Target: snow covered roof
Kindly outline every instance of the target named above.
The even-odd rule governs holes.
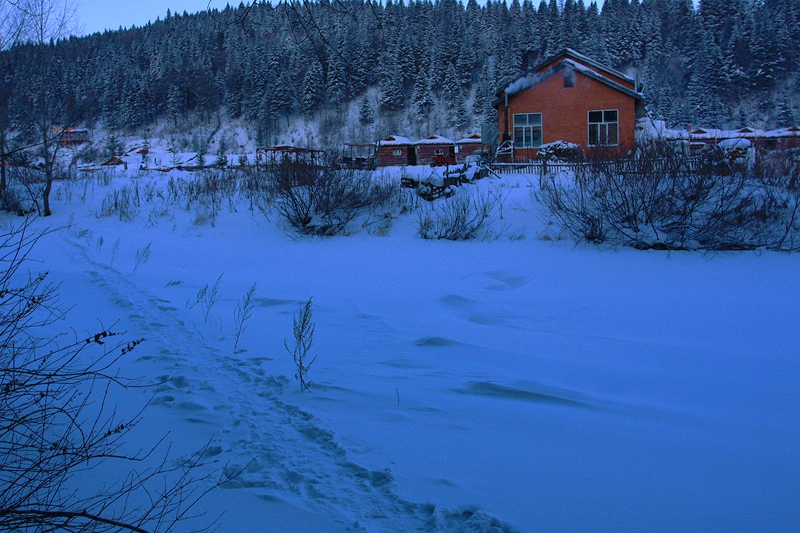
[[[533,72],[537,72],[550,63],[563,57],[572,58],[586,64],[595,69],[625,80],[635,85],[636,82],[634,78],[612,68],[597,61],[570,48],[564,48],[557,54],[546,59],[533,68]]]
[[[642,93],[635,91],[616,82],[605,76],[586,66],[569,59],[564,59],[560,64],[554,65],[554,69],[558,70],[567,66],[579,72],[633,97],[637,99],[643,99]],[[626,79],[630,79],[626,76],[622,76]]]
[[[668,140],[711,140],[720,141],[726,139],[731,139],[800,138],[800,128],[794,126],[772,130],[764,130],[746,127],[735,130],[725,130],[713,128],[704,128],[700,127],[679,130],[667,128],[664,121],[647,118],[637,120],[636,130],[647,137]]]
[[[425,144],[455,144],[455,142],[450,139],[435,134],[427,137],[428,138],[418,140],[414,144],[418,145]]]
[[[410,145],[414,144],[409,138],[396,135],[392,135],[388,137],[377,142],[381,146]]]
[[[479,134],[473,134],[468,137],[457,140],[455,144],[482,144],[482,136]]]
[[[516,80],[510,84],[497,95],[504,94],[511,96],[531,87],[535,86],[549,78],[554,74],[565,69],[569,69],[571,71],[578,72],[604,84],[638,100],[643,100],[643,94],[633,90],[615,81],[591,68],[586,66],[571,59],[565,58],[551,67],[541,72],[534,72]],[[630,78],[613,70],[614,75],[626,79]],[[607,72],[611,69],[603,68],[599,70],[602,70]],[[495,106],[499,104],[500,100],[494,102]]]

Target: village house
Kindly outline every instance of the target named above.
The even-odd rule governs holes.
[[[456,143],[450,139],[434,134],[415,142],[417,164],[422,165],[434,165],[439,166],[449,164],[455,164],[455,157]]]
[[[725,130],[713,128],[693,127],[682,129],[669,129],[663,120],[656,120],[649,118],[638,119],[636,127],[638,138],[645,142],[667,143],[673,145],[674,150],[690,153],[708,150],[712,147],[733,141],[745,141],[759,153],[797,149],[800,145],[800,127],[792,126],[770,130],[766,130],[749,127],[745,127],[735,130]]]
[[[377,144],[378,165],[383,167],[390,166],[417,165],[415,145],[409,138],[393,135],[379,141]]]
[[[56,135],[58,144],[62,146],[76,146],[91,141],[90,132],[86,129],[78,129],[73,127],[61,128],[54,127],[53,131]]]
[[[460,139],[456,141],[457,151],[457,161],[461,163],[465,161],[466,157],[475,152],[482,149],[482,136],[479,134],[474,134],[464,138]]]
[[[498,158],[513,161],[525,161],[534,159],[541,145],[557,141],[564,141],[576,144],[586,153],[599,150],[622,155],[634,147],[634,132],[637,117],[644,116],[644,101],[637,81],[633,78],[599,63],[570,49],[566,49],[555,56],[539,64],[527,75],[518,79],[497,93],[497,98],[494,103],[499,115],[499,145],[497,151]]]

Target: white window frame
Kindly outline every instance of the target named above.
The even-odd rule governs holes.
[[[591,110],[587,112],[588,130],[588,146],[619,146],[619,113],[618,109],[604,109],[602,110]],[[600,118],[596,115],[601,114]]]
[[[438,149],[434,149],[434,155],[438,156],[443,155],[444,155],[444,149],[440,148],[436,148]]]
[[[402,156],[403,154],[403,150],[401,149],[394,149],[392,152],[393,156]]]
[[[527,148],[537,148],[542,145],[543,133],[543,126],[542,113],[516,113],[513,115],[514,145],[514,149]]]

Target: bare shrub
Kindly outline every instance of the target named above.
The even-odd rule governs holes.
[[[424,239],[468,240],[490,236],[490,216],[496,205],[496,200],[488,195],[476,195],[467,189],[459,189],[459,191],[449,198],[444,198],[423,207],[418,211],[418,235]]]
[[[96,215],[98,217],[107,217],[114,216],[118,217],[120,221],[132,221],[138,213],[141,206],[141,200],[138,182],[134,180],[133,184],[124,186],[120,189],[110,191],[103,199],[99,210]]]
[[[20,166],[12,166],[7,168],[7,182],[5,188],[0,191],[0,210],[11,212],[21,215],[40,212],[39,198],[41,198],[45,184],[45,177],[42,171]]]
[[[204,492],[190,478],[200,455],[172,466],[166,459],[155,460],[153,447],[131,454],[122,451],[125,437],[142,418],[142,411],[129,418],[121,418],[110,404],[109,391],[112,386],[128,387],[134,383],[119,376],[114,368],[118,360],[136,347],[143,339],[117,343],[117,333],[107,328],[81,338],[75,334],[52,337],[43,333],[64,316],[55,286],[47,281],[47,273],[25,275],[21,267],[41,234],[32,233],[28,219],[20,225],[4,228],[0,237],[0,401],[0,531],[72,531],[79,532],[128,531],[173,531],[191,515],[193,506]],[[102,463],[106,472],[124,472],[116,482],[78,486],[78,477],[92,475]],[[141,470],[127,470],[134,464],[144,465]]]
[[[369,172],[350,170],[337,170],[329,166],[323,167],[285,162],[270,170],[270,177],[268,194],[273,200],[273,205],[279,214],[297,231],[306,235],[330,236],[344,234],[349,231],[350,224],[358,218],[386,206],[396,198],[398,189],[396,185],[386,180],[373,180]]]
[[[314,363],[317,357],[316,355],[308,361],[313,343],[313,338],[315,330],[315,324],[312,319],[313,312],[312,305],[312,297],[304,305],[300,306],[298,314],[293,317],[293,334],[295,341],[294,347],[290,349],[287,342],[284,339],[284,346],[288,353],[292,355],[296,371],[295,377],[299,383],[302,391],[310,389],[312,382],[308,380],[308,373],[312,364]]]
[[[207,323],[209,319],[211,311],[220,298],[219,289],[224,273],[221,273],[213,285],[205,284],[196,294],[194,302],[187,300],[186,305],[186,309],[193,309],[194,307],[199,305],[203,314],[204,323]]]
[[[241,336],[247,328],[247,323],[252,315],[253,307],[252,298],[256,289],[256,283],[253,283],[239,303],[238,301],[234,313],[234,336],[235,340],[234,347],[234,353],[236,353]]]
[[[693,250],[743,250],[761,248],[774,250],[797,251],[799,244],[797,166],[770,174],[735,168],[712,152],[701,159],[691,160],[679,156],[608,161],[595,161],[590,165],[577,168],[573,176],[541,176],[538,199],[557,224],[577,238],[588,242],[630,246],[642,249]]]

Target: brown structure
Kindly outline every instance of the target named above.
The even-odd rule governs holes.
[[[712,128],[690,127],[682,130],[668,129],[662,120],[654,120],[648,117],[637,121],[637,132],[645,142],[668,143],[675,145],[684,145],[680,150],[686,152],[704,151],[724,141],[728,142],[741,139],[746,140],[759,152],[769,152],[777,150],[791,150],[800,148],[800,127],[792,126],[771,130],[763,130],[750,127],[746,127],[735,130],[724,130]]]
[[[342,168],[361,170],[371,170],[375,168],[376,160],[375,156],[376,150],[376,145],[368,143],[359,143],[345,142],[342,147],[341,164]]]
[[[417,161],[414,143],[408,138],[396,135],[392,135],[377,142],[377,152],[378,166],[393,166],[416,165]]]
[[[324,163],[324,151],[290,146],[276,146],[267,148],[258,148],[256,157],[257,165],[267,167],[274,167],[283,164],[290,164],[305,165],[321,167]]]
[[[77,129],[73,127],[69,127],[65,128],[53,128],[53,132],[56,134],[59,145],[64,146],[76,146],[91,141],[89,130],[85,129]]]
[[[424,139],[419,140],[415,142],[417,164],[422,165],[440,166],[454,164],[456,163],[455,154],[455,142],[447,138],[433,134]]]
[[[634,134],[636,118],[644,115],[644,102],[636,80],[569,49],[539,64],[530,74],[517,80],[498,93],[494,105],[499,111],[499,136],[498,157],[514,161],[525,161],[534,159],[540,145],[560,140],[576,144],[587,153],[600,150],[616,153],[625,153],[634,146]]]
[[[474,152],[483,149],[481,135],[477,133],[456,141],[456,145],[458,150],[456,158],[458,162],[463,163],[466,157]]]

